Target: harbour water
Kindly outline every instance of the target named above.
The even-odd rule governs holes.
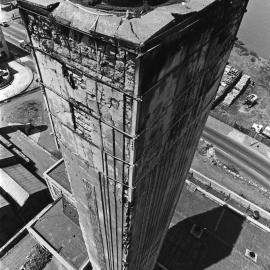
[[[250,0],[247,9],[247,13],[245,13],[241,26],[238,33],[238,38],[243,41],[249,50],[255,51],[258,55],[262,57],[270,60],[270,0]]]

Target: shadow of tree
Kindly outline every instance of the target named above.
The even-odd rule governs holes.
[[[245,218],[237,213],[224,206],[220,206],[211,210],[185,219],[179,222],[168,230],[162,249],[159,256],[158,262],[170,270],[201,270],[205,269],[227,257],[230,255],[241,231]],[[191,230],[195,223],[196,224],[197,232],[201,231],[202,233],[200,237],[192,236]],[[156,270],[166,269],[157,265],[155,269]]]

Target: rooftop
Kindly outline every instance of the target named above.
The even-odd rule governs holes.
[[[207,269],[216,270],[247,269],[251,270],[266,269],[270,264],[269,252],[270,242],[270,234],[247,220],[241,215],[226,207],[220,205],[197,190],[192,189],[186,184],[179,201],[168,232],[161,252],[158,261],[165,269],[176,270],[184,269],[189,270],[197,269],[198,270]],[[197,238],[189,232],[196,223],[202,230],[202,236]],[[256,263],[245,256],[246,248],[258,254],[258,259]],[[157,266],[156,270],[163,269]]]
[[[6,159],[14,157],[14,156],[7,148],[0,144],[0,161],[4,159]]]
[[[21,206],[25,203],[29,196],[40,191],[47,189],[46,185],[44,184],[36,177],[20,164],[17,164],[6,167],[0,169],[0,187],[6,192]]]
[[[30,138],[20,131],[16,131],[8,134],[9,137],[11,142],[18,148],[29,158],[35,163],[36,172],[39,176],[43,178],[43,173],[57,161],[57,159],[50,154],[50,153],[45,150]]]
[[[164,31],[166,26],[170,25],[174,25],[176,21],[179,22],[188,14],[192,14],[198,12],[216,1],[214,0],[191,0],[186,2],[181,0],[174,1],[174,4],[157,6],[157,7],[145,13],[139,17],[135,17],[127,18],[125,12],[121,14],[111,11],[104,12],[104,11],[82,5],[78,3],[80,1],[48,0],[21,0],[19,4],[31,4],[33,8],[38,7],[45,9],[52,10],[51,15],[57,20],[62,23],[88,33],[93,32],[103,35],[112,37],[132,43],[140,46],[155,35]]]
[[[33,250],[39,245],[38,241],[27,232],[23,231],[18,234],[12,242],[6,249],[3,256],[0,255],[0,269],[9,270],[19,270],[25,264],[30,261],[29,258],[32,257],[33,259]],[[67,270],[53,255],[47,263],[44,270]]]
[[[27,258],[26,258],[30,251],[37,243],[35,239],[30,236],[32,235],[26,234],[21,240],[5,253],[5,254],[0,260],[0,269],[11,270],[19,270],[22,265],[26,262]]]
[[[32,194],[47,188],[45,184],[44,184],[36,177],[32,174],[24,167],[20,164],[16,164],[2,168],[3,171],[11,177],[15,181],[25,190],[30,194]]]
[[[36,232],[42,236],[60,255],[77,269],[78,269],[88,260],[88,256],[80,228],[67,217],[63,212],[63,203],[60,199],[51,209],[42,216],[39,219],[32,227]]]
[[[66,170],[65,164],[63,159],[59,162],[58,162],[47,171],[47,175],[50,177],[60,185],[65,188],[65,189],[71,193],[72,193],[71,190],[70,184]]]
[[[208,198],[205,194],[186,183],[179,201],[159,257],[157,266],[154,270],[162,270],[166,269],[175,270],[192,270],[196,269],[227,270],[237,269],[241,270],[265,270],[270,264],[269,252],[270,242],[270,234],[259,227],[250,222],[243,216],[225,206],[221,206],[212,199]],[[61,199],[55,204],[30,227],[36,232],[66,260],[75,267],[78,268],[87,260],[87,254],[80,228],[67,217],[63,212],[63,203]],[[37,243],[27,234],[25,237],[1,258],[1,262],[4,266],[8,266],[12,265],[12,269],[19,269],[18,267],[24,263],[24,258],[29,254],[29,250]],[[245,256],[246,248],[258,254],[257,263]],[[191,234],[191,229],[195,223],[201,230],[201,236],[196,236]],[[55,267],[47,269],[63,269]]]
[[[6,206],[10,205],[10,204],[1,194],[0,196],[0,209]]]

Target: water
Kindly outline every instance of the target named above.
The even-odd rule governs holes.
[[[270,0],[249,0],[248,6],[238,33],[238,38],[245,43],[248,49],[256,52],[260,56],[270,60]]]

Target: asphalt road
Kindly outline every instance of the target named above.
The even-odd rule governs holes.
[[[3,32],[9,49],[15,59],[23,57],[21,60],[23,63],[31,68],[31,70],[35,72],[35,64],[34,64],[32,56],[25,50],[24,50],[19,46],[19,42],[22,40],[28,40],[26,31],[23,25],[19,23],[17,22],[19,21],[10,21],[8,24],[10,25],[6,27],[2,27]]]
[[[7,23],[10,25],[6,27],[2,27],[2,30],[7,41],[17,46],[19,46],[19,41],[22,40],[27,40],[27,35],[24,26],[15,21],[14,21]]]
[[[265,157],[254,150],[238,142],[227,136],[222,134],[215,130],[207,126],[205,126],[202,137],[211,143],[215,145],[216,153],[220,156],[230,161],[237,166],[244,172],[253,179],[256,180],[265,187],[270,188],[270,161]]]

